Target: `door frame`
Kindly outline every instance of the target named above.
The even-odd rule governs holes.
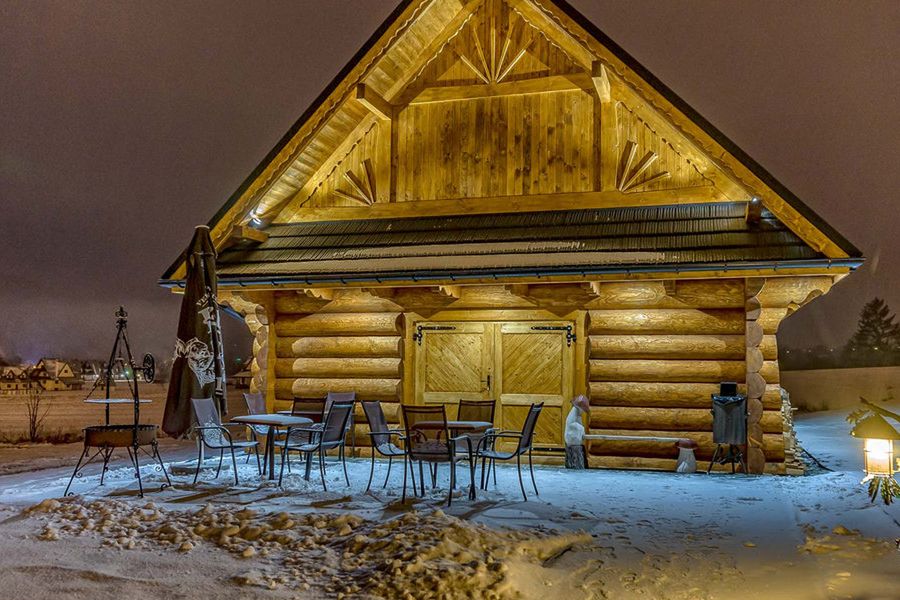
[[[588,393],[587,375],[588,355],[587,349],[586,320],[587,310],[578,310],[561,317],[548,313],[537,315],[529,311],[528,315],[519,314],[512,310],[506,319],[468,319],[450,316],[439,318],[427,318],[407,313],[407,350],[404,354],[404,361],[413,368],[404,369],[405,404],[422,404],[422,396],[419,361],[421,356],[419,351],[418,336],[425,332],[418,327],[463,326],[476,323],[486,327],[490,332],[490,356],[488,373],[492,379],[487,397],[492,398],[499,404],[495,415],[495,423],[502,423],[502,404],[499,397],[502,392],[502,354],[501,329],[503,325],[517,324],[524,327],[549,326],[563,327],[571,325],[574,336],[570,358],[564,368],[566,380],[563,385],[563,398],[560,406],[562,427],[573,397]],[[515,401],[507,404],[528,405],[540,399],[537,394],[522,394],[521,403]],[[559,447],[551,446],[554,451],[564,450],[563,433],[561,429]]]

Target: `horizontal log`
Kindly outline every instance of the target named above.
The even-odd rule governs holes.
[[[778,356],[777,337],[774,335],[764,335],[762,340],[759,345],[759,349],[762,351],[764,360],[777,360]]]
[[[742,359],[745,354],[745,343],[743,335],[674,335],[590,335],[591,358],[641,358]]]
[[[355,358],[280,358],[276,360],[275,372],[277,377],[318,378],[401,378],[401,358]]]
[[[278,338],[276,347],[278,356],[302,358],[374,357],[400,357],[402,352],[402,338],[398,335],[392,336],[376,336],[318,337],[288,337]]]
[[[660,360],[591,359],[590,364],[590,381],[632,381],[683,382],[710,383],[725,381],[743,381],[745,376],[745,362],[741,360]]]
[[[290,379],[278,378],[275,383],[275,390],[276,398],[290,400],[296,397],[323,397],[329,392],[357,392],[357,400],[367,400],[396,401],[400,396],[400,379],[365,379],[343,378],[339,379],[327,378],[306,378]]]
[[[781,409],[783,401],[782,402],[781,387],[777,384],[768,384],[766,387],[762,397],[763,406],[767,410]]]
[[[331,290],[300,290],[298,291],[289,291],[277,292],[275,295],[275,312],[278,314],[306,314],[316,312],[331,302],[332,296]]]
[[[621,457],[617,456],[594,456],[590,455],[587,460],[590,468],[667,471],[674,472],[677,464],[677,460],[668,458]],[[768,474],[785,474],[785,465],[783,461],[766,463],[764,472]],[[726,472],[730,473],[731,469],[730,465],[714,465],[712,471],[717,472]],[[708,461],[697,461],[697,472],[706,472]]]
[[[712,431],[713,419],[710,408],[681,408],[613,407],[591,406],[590,413],[591,433],[596,433],[595,429],[648,429],[664,431]],[[781,433],[783,429],[783,420],[780,410],[762,411],[760,423],[765,433]]]
[[[589,382],[590,402],[592,406],[625,406],[707,408],[711,407],[711,395],[719,392],[719,385],[715,383],[668,383],[646,382]]]
[[[589,334],[686,334],[690,335],[707,334],[744,334],[745,314],[743,309],[710,309],[706,310],[692,309],[625,309],[621,310],[591,310]]]
[[[354,336],[380,336],[402,333],[402,314],[398,313],[318,313],[305,316],[291,315],[277,315],[275,322],[275,328],[277,336],[339,336],[343,335]]]
[[[764,361],[760,369],[759,373],[765,380],[767,384],[772,384],[779,383],[780,379],[780,372],[778,362],[776,359],[771,361]]]
[[[668,308],[742,308],[744,304],[744,285],[741,279],[729,280],[689,280],[677,281],[667,284],[661,281],[613,282],[599,284],[598,297],[586,306],[590,309]]]
[[[788,314],[788,309],[784,308],[763,308],[760,313],[757,323],[762,327],[764,334],[776,334],[781,322]]]
[[[681,431],[677,432],[652,430],[651,429],[637,430],[605,429],[591,429],[591,434],[657,437],[676,437],[690,439],[699,444],[694,455],[707,459],[711,457],[716,445],[713,441],[712,432]],[[630,441],[613,442],[601,440],[591,440],[589,446],[589,453],[593,455],[602,455],[618,452],[626,456],[658,456],[662,453],[670,450],[674,450],[668,442],[658,442],[650,440],[644,442]],[[784,437],[782,433],[763,434],[764,451],[766,460],[784,461]],[[671,455],[677,458],[677,451]],[[624,445],[630,444],[630,450]]]
[[[784,277],[768,278],[757,296],[762,306],[772,308],[787,308],[792,305],[801,305],[807,301],[827,292],[832,286],[832,277],[826,276],[816,276],[812,277]]]

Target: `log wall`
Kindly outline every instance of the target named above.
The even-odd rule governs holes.
[[[658,437],[688,437],[698,442],[697,459],[709,461],[713,452],[710,395],[717,392],[720,381],[737,381],[743,391],[747,388],[748,353],[746,287],[743,279],[694,281],[601,283],[598,298],[589,304],[589,379],[591,406],[590,433]],[[588,448],[592,466],[628,466],[642,468],[674,467],[677,450],[671,442],[594,440]],[[755,424],[764,443],[763,463],[784,464],[783,423],[780,392],[775,384],[770,390],[764,385],[755,400],[759,403]],[[780,320],[774,312],[753,340],[753,373],[763,372],[777,384],[777,346],[774,334]]]
[[[713,455],[710,395],[717,392],[720,380],[738,381],[740,390],[748,395],[749,425],[748,463],[753,472],[784,472],[786,451],[792,453],[792,432],[784,417],[777,358],[776,330],[783,318],[830,287],[831,277],[789,277],[774,279],[750,279],[611,282],[585,287],[577,320],[586,337],[574,376],[586,385],[592,407],[587,424],[591,433],[656,437],[689,437],[700,444],[696,454],[701,464]],[[399,423],[404,384],[409,389],[413,375],[404,369],[404,312],[410,312],[399,292],[351,290],[319,291],[277,291],[236,305],[256,330],[255,384],[268,390],[272,410],[290,409],[293,398],[322,397],[329,391],[356,391],[360,400],[381,400],[390,423]],[[673,444],[666,442],[593,440],[588,447],[592,466],[670,467],[678,454]],[[504,301],[468,307],[470,294],[465,287],[449,300],[471,320],[481,320],[486,309],[495,321],[522,308],[506,306],[511,298],[530,304],[535,311],[551,300],[553,290],[517,288],[502,289]],[[368,443],[361,406],[357,411],[357,444]],[[446,304],[445,291],[436,294]]]
[[[290,409],[294,398],[321,398],[329,392],[355,391],[359,401],[380,400],[390,423],[398,423],[401,392],[403,344],[402,339],[403,318],[400,308],[393,303],[360,290],[343,290],[316,299],[303,292],[276,292],[274,328],[276,335],[274,369],[275,378],[274,393],[276,410]],[[358,405],[356,412],[356,445],[367,445],[368,439],[362,407]]]

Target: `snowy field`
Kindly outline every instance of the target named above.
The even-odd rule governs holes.
[[[820,468],[803,477],[704,475],[594,470],[580,473],[552,467],[535,467],[540,497],[535,497],[526,477],[529,500],[523,503],[514,467],[498,467],[498,482],[473,502],[460,495],[446,508],[447,469],[443,466],[438,488],[404,506],[399,502],[403,471],[395,466],[387,489],[380,488],[387,463],[377,463],[374,490],[366,495],[369,459],[351,460],[349,488],[338,465],[327,468],[328,492],[323,492],[316,473],[306,483],[297,464],[281,488],[257,477],[255,465],[239,463],[241,486],[234,486],[229,469],[213,482],[214,469],[207,470],[196,487],[187,474],[173,476],[174,487],[158,492],[163,476],[148,466],[143,469],[146,498],[137,498],[135,481],[122,460],[114,463],[103,488],[91,467],[73,489],[81,495],[59,502],[47,499],[60,498],[80,447],[62,446],[52,461],[46,448],[38,460],[43,470],[18,472],[28,461],[11,449],[0,449],[0,459],[12,466],[0,478],[0,598],[322,598],[429,597],[702,599],[707,598],[814,599],[825,598],[900,599],[900,506],[871,505],[862,486],[860,443],[848,437],[844,410],[799,417],[796,427],[802,444],[832,472]],[[168,441],[163,456],[179,473],[192,448]],[[460,481],[467,481],[467,469],[459,469]]]

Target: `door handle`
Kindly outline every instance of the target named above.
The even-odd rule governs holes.
[[[486,387],[486,390],[489,391],[491,390],[491,376],[489,373],[486,377],[486,381],[484,383]]]

